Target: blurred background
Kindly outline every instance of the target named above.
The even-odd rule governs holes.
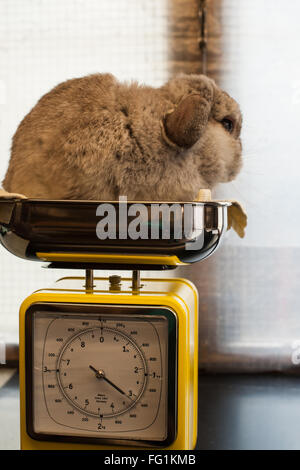
[[[298,136],[300,113],[300,31],[299,27],[300,3],[296,0],[284,2],[277,0],[93,0],[0,0],[0,179],[4,177],[9,159],[11,139],[20,121],[42,95],[58,83],[67,79],[97,72],[111,72],[120,80],[137,80],[158,87],[177,72],[198,73],[204,71],[235,98],[240,104],[244,120],[242,132],[244,167],[236,181],[217,187],[214,198],[238,199],[247,209],[249,221],[245,239],[240,240],[235,233],[229,231],[221,248],[212,258],[191,267],[176,269],[171,275],[188,277],[198,286],[200,298],[200,367],[204,372],[265,371],[300,372],[300,301],[298,295],[300,284],[300,224],[298,204],[300,200],[300,142]],[[18,341],[18,311],[20,303],[32,290],[44,287],[70,271],[62,272],[42,270],[40,264],[17,259],[0,248],[0,342]]]

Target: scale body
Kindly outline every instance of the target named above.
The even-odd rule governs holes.
[[[125,231],[117,222],[115,239],[102,241],[96,237],[96,212],[99,202],[81,201],[14,200],[0,201],[0,238],[2,245],[15,255],[30,260],[50,262],[52,268],[86,269],[86,277],[70,277],[59,280],[54,287],[36,291],[23,302],[20,309],[20,368],[21,418],[21,447],[28,450],[57,449],[121,450],[130,449],[192,450],[196,446],[198,406],[197,400],[198,360],[198,292],[189,280],[174,277],[138,279],[139,270],[168,270],[204,259],[214,252],[227,228],[227,203],[209,202],[176,203],[177,213],[173,212],[171,229],[167,238],[162,236],[163,220],[154,221],[148,218],[152,207],[161,203],[145,203],[144,222],[146,227],[159,227],[159,238],[147,240],[129,239],[118,236]],[[133,278],[103,277],[92,277],[93,270],[133,270]],[[175,223],[188,217],[190,230],[182,236],[174,235]],[[112,202],[113,207],[118,215],[124,208],[122,203]]]
[[[144,279],[138,292],[133,292],[131,279],[122,279],[119,291],[111,290],[108,278],[96,278],[94,282],[95,286],[91,294],[86,291],[84,285],[84,278],[69,278],[58,281],[56,287],[35,292],[23,302],[20,311],[20,378],[21,400],[21,449],[134,449],[193,449],[196,443],[197,429],[197,421],[198,331],[197,327],[198,307],[198,294],[193,284],[184,279]],[[64,349],[66,343],[80,331],[84,340],[84,330],[96,330],[101,316],[108,322],[110,331],[119,331],[123,338],[128,337],[139,347],[145,359],[148,378],[156,371],[156,377],[148,379],[141,397],[129,411],[110,417],[101,419],[104,430],[98,430],[99,418],[85,414],[84,410],[76,408],[64,395],[57,379],[58,371],[46,372],[47,364],[53,364],[56,369],[57,360],[51,362],[47,355],[59,352]],[[80,325],[55,346],[52,341],[50,349],[45,346],[44,357],[39,357],[34,369],[31,365],[34,352],[34,315],[35,319],[45,311],[54,317],[74,312],[88,314],[88,321],[83,322],[86,326]],[[169,330],[168,361],[163,357],[157,357],[157,348],[149,346],[148,341],[139,340],[140,331],[132,331],[131,325],[126,325],[126,319],[146,315],[150,314],[156,318],[166,315]],[[39,418],[35,429],[33,400],[41,402],[43,398],[37,394],[43,394],[48,404],[48,411],[53,414],[53,419],[62,423],[51,426],[53,434],[35,432],[42,427]],[[132,429],[140,429],[134,423],[138,414],[145,412],[149,415],[149,408],[152,404],[151,416],[147,423],[147,431],[136,431],[137,441],[131,432],[122,432],[122,422]],[[159,427],[150,424],[158,413],[157,397],[151,398],[151,394],[160,396],[162,410]],[[79,430],[64,426],[64,422],[68,421],[68,426],[82,427],[82,419],[90,419],[85,426],[93,431],[81,434]],[[122,399],[122,395],[113,389],[107,385],[108,400]],[[34,386],[34,380],[44,376],[44,387]],[[156,440],[155,431],[161,433],[165,425],[164,431]],[[99,341],[98,351],[100,355],[102,345]],[[39,414],[48,412],[45,407]],[[165,379],[167,387],[161,387]],[[110,427],[115,429],[114,433],[109,432]],[[123,314],[126,318],[125,322],[121,320]],[[103,385],[99,380],[99,391]],[[129,343],[128,348],[133,349],[133,345]],[[148,397],[150,401],[145,409]],[[117,424],[120,428],[120,433],[116,428]],[[126,359],[126,352],[121,354]],[[72,410],[75,414],[68,415]],[[109,322],[110,316],[114,320]],[[55,399],[59,401],[55,406]]]

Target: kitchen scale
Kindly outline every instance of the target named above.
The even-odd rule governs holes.
[[[135,221],[131,207],[137,203],[110,202],[104,203],[92,201],[57,201],[14,198],[0,201],[0,237],[2,245],[15,255],[25,259],[48,262],[47,269],[65,268],[85,270],[85,276],[66,277],[57,281],[55,285],[35,292],[25,299],[20,308],[20,332],[19,361],[21,405],[21,449],[149,449],[187,450],[195,447],[197,435],[198,319],[198,294],[194,285],[186,279],[171,277],[140,277],[140,270],[171,270],[180,265],[189,264],[202,260],[214,252],[227,228],[227,209],[231,203],[221,202],[176,203],[176,211],[170,211],[169,227],[165,226],[162,212],[153,213],[162,203],[144,202],[139,221],[140,227],[156,233],[151,239],[126,237],[127,229]],[[110,205],[116,213],[114,238],[99,239],[97,228],[102,219],[97,208],[102,204]],[[109,270],[112,275],[105,277],[93,277],[94,270]],[[188,230],[181,232],[177,230],[179,222],[188,222]],[[120,270],[129,270],[129,278],[118,275]],[[128,209],[126,221],[119,216]],[[169,209],[173,203],[163,203]]]

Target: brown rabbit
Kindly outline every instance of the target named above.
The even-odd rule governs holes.
[[[186,201],[194,199],[200,188],[212,188],[216,183],[231,181],[237,174],[241,165],[241,143],[239,138],[241,127],[241,115],[238,104],[208,77],[201,75],[179,75],[158,89],[134,83],[119,83],[111,74],[96,74],[64,82],[42,97],[21,123],[13,139],[10,164],[2,186],[8,191],[22,193],[29,197],[48,199],[116,200],[119,195],[127,196],[129,200],[143,200]]]

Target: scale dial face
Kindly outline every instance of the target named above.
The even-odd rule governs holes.
[[[167,308],[143,307],[74,305],[69,304],[48,306],[44,304],[40,306],[36,305],[28,315],[26,330],[32,339],[27,358],[27,372],[31,391],[26,395],[32,397],[28,402],[30,419],[27,424],[29,434],[36,439],[70,440],[88,442],[97,440],[105,442],[118,440],[151,442],[162,445],[170,439],[170,433],[174,435],[176,390],[175,386],[176,364],[176,315]]]

